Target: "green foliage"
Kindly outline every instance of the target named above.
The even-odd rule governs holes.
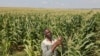
[[[17,46],[22,45],[25,47],[24,50],[25,51],[27,55],[25,56],[37,56],[41,55],[41,42],[44,38],[43,32],[45,28],[50,28],[50,29],[52,32],[54,38],[57,38],[59,36],[63,36],[63,41],[62,46],[58,47],[58,50],[60,54],[60,56],[99,56],[100,52],[100,36],[99,38],[100,32],[100,12],[98,11],[88,11],[90,10],[84,11],[79,11],[79,13],[76,13],[76,9],[75,12],[73,9],[72,11],[66,10],[65,11],[63,10],[58,11],[54,10],[34,10],[20,10],[19,8],[18,12],[15,8],[14,11],[10,10],[6,11],[0,11],[0,46],[5,51],[2,51],[3,54],[1,55],[5,56],[9,56],[10,48],[11,50],[12,43],[16,44]],[[98,13],[93,13],[96,12]]]

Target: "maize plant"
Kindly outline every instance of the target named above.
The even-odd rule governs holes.
[[[23,9],[5,8],[0,8],[0,56],[20,56],[15,53],[20,52],[25,52],[25,54],[21,56],[40,56],[42,55],[41,50],[41,43],[44,38],[43,32],[45,28],[49,28],[51,31],[53,35],[53,38],[57,38],[58,36],[62,36],[63,38],[63,42],[61,46],[57,47],[58,52],[60,56],[100,56],[100,11],[98,10],[58,10],[52,9],[54,10],[42,9],[27,9],[29,8]]]

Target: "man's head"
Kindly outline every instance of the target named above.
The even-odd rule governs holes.
[[[44,32],[45,37],[51,39],[52,39],[52,35],[50,30],[49,29],[45,29]]]

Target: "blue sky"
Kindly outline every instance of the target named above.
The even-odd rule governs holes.
[[[100,8],[100,0],[0,0],[0,7],[26,7],[39,8]]]

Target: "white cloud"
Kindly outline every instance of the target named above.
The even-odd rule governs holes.
[[[61,6],[65,6],[65,4],[61,2],[55,2],[55,4]]]
[[[100,0],[82,0],[89,3],[100,3]]]
[[[48,2],[47,1],[43,1],[40,3],[44,4],[48,4]]]
[[[62,6],[65,6],[65,4],[63,3],[59,4]]]
[[[59,4],[59,2],[55,2],[55,4]]]

